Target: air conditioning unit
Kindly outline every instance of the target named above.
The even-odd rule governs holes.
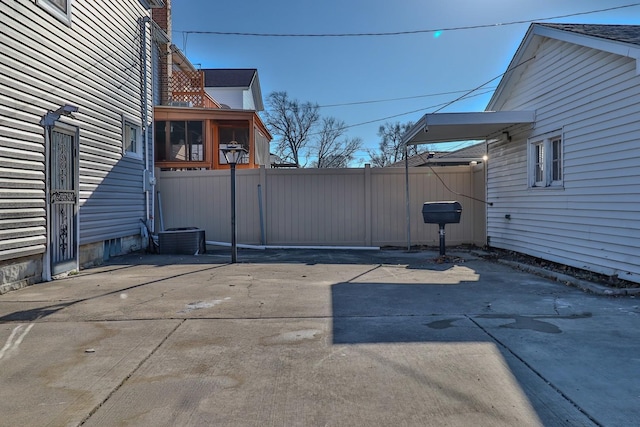
[[[189,101],[171,101],[167,104],[170,106],[179,107],[193,107],[193,103]]]
[[[205,234],[205,230],[194,227],[185,227],[181,228],[171,228],[158,233],[159,254],[171,254],[194,255],[204,254],[206,251]]]

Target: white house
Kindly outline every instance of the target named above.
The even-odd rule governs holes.
[[[640,125],[640,26],[616,25],[532,24],[517,51],[487,107],[486,112],[426,114],[405,137],[406,143],[429,143],[454,140],[485,139],[488,147],[487,180],[487,243],[493,247],[511,250],[630,281],[640,282]]]
[[[142,222],[152,218],[153,151],[151,147],[152,99],[152,46],[158,38],[151,19],[151,8],[164,5],[161,0],[123,0],[116,3],[100,0],[2,0],[0,11],[0,177],[0,292],[50,278],[113,255],[142,248],[146,241],[141,230]]]
[[[244,110],[263,111],[264,107],[257,69],[203,69],[205,91],[213,98],[225,106],[232,109]]]

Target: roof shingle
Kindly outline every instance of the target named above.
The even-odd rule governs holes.
[[[538,24],[547,27],[576,33],[616,41],[640,45],[640,25],[611,25],[589,24],[566,24],[544,23],[540,23]]]
[[[256,69],[201,69],[204,73],[205,87],[249,87],[251,84],[257,71]]]

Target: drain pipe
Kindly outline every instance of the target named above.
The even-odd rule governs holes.
[[[149,160],[150,155],[149,151],[148,130],[148,84],[147,73],[148,69],[147,58],[147,24],[151,22],[149,15],[139,19],[141,44],[140,48],[141,64],[141,112],[143,132],[143,151],[145,159],[145,169],[143,173],[143,187],[145,194],[145,208],[146,216],[145,220],[148,224],[152,218],[149,205],[153,195],[154,181],[152,171],[148,170],[150,165]],[[153,221],[151,225],[153,232]]]

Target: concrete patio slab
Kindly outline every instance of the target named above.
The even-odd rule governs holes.
[[[180,256],[132,255],[54,282],[38,284],[0,297],[0,425],[237,425],[364,426],[485,425],[606,426],[633,425],[640,416],[640,343],[640,309],[634,296],[614,297],[596,295],[462,252],[456,255],[454,263],[438,263],[434,252],[375,251],[240,251],[240,264],[229,264],[225,252],[190,257]]]

